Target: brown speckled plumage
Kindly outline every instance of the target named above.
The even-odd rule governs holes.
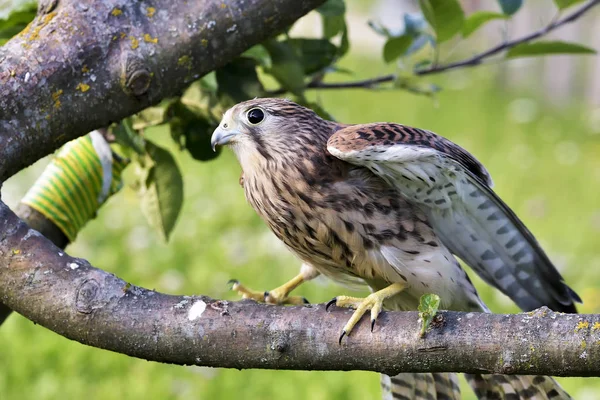
[[[385,301],[385,308],[397,310],[415,310],[421,295],[432,292],[440,295],[443,309],[474,311],[487,311],[471,282],[452,254],[458,255],[489,283],[500,289],[526,310],[545,305],[560,311],[574,311],[578,296],[569,289],[528,230],[490,188],[491,180],[485,168],[468,152],[446,139],[427,131],[396,124],[380,123],[360,125],[344,125],[321,119],[313,111],[283,99],[257,99],[236,105],[225,114],[222,125],[215,133],[217,139],[226,138],[239,160],[243,170],[243,185],[247,200],[273,231],[307,266],[335,280],[365,282],[375,291],[397,282],[406,284],[406,290]],[[381,385],[395,398],[460,398],[453,374],[402,374],[391,379],[384,378]],[[480,398],[516,398],[509,392],[528,389],[536,399],[551,398],[553,393],[565,393],[551,378],[511,377],[476,375],[469,378]],[[249,122],[248,111],[257,108],[264,114],[264,119],[255,124]]]

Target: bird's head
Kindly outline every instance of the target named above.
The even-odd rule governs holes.
[[[212,135],[211,142],[213,149],[218,145],[227,145],[233,149],[244,169],[260,160],[268,160],[280,155],[289,155],[315,143],[325,143],[330,132],[331,122],[322,120],[316,113],[289,100],[274,98],[262,98],[239,103],[226,111],[218,127]]]

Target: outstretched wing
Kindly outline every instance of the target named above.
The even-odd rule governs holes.
[[[580,302],[579,296],[565,284],[561,276],[530,232],[514,213],[491,189],[491,178],[483,166],[471,155],[459,146],[444,138],[431,132],[397,124],[385,123],[346,126],[333,134],[328,141],[327,149],[333,156],[355,165],[368,168],[392,185],[408,200],[420,206],[427,214],[434,230],[449,249],[463,260],[487,282],[507,295],[524,310],[531,310],[545,305],[557,311],[576,312],[575,301]]]

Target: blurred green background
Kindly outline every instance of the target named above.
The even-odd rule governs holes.
[[[394,121],[435,131],[465,147],[487,166],[494,179],[496,191],[528,225],[569,283],[583,297],[582,313],[600,313],[600,113],[575,96],[559,107],[548,104],[546,97],[527,85],[507,90],[498,76],[502,69],[497,66],[458,71],[434,79],[444,88],[435,101],[398,91],[374,91],[352,90],[311,93],[309,97],[322,103],[340,122],[355,123]],[[238,182],[240,168],[229,150],[212,162],[199,163],[174,148],[164,127],[150,130],[149,137],[174,151],[185,179],[185,204],[170,243],[165,244],[148,227],[140,211],[136,194],[130,187],[113,197],[68,249],[71,255],[86,258],[93,264],[138,285],[175,294],[203,294],[235,301],[236,295],[228,290],[227,280],[235,277],[255,289],[272,289],[295,275],[300,264],[276,239],[247,204]],[[379,375],[366,372],[308,372],[248,370],[244,371],[162,365],[80,345],[32,323],[15,314],[0,329],[0,399],[196,399],[242,398],[247,399],[362,399],[379,397]],[[47,163],[44,159],[9,181],[3,189],[3,198],[14,207]],[[316,304],[349,291],[322,279],[302,286],[297,292]],[[355,72],[355,76],[336,76],[340,80],[374,76],[386,71],[380,61],[354,55],[341,64]],[[600,379],[558,379],[576,399],[596,399]],[[517,308],[505,297],[487,286],[470,273],[487,305],[495,312],[517,312]],[[470,390],[464,386],[465,398],[474,398]]]

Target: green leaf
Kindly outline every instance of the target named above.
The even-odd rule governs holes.
[[[387,40],[384,46],[383,51],[383,57],[385,62],[388,63],[397,59],[407,51],[411,44],[413,40],[412,36],[406,35],[401,35],[403,36],[393,37]]]
[[[437,37],[437,41],[441,43],[450,39],[462,29],[465,17],[464,12],[457,0],[419,0],[423,14],[435,32]]]
[[[183,180],[179,169],[172,155],[166,150],[148,141],[147,140],[146,145],[147,154],[151,161],[145,164],[143,173],[146,177],[140,188],[141,200],[141,209],[151,227],[158,231],[162,238],[167,241],[174,227],[180,212],[183,201]]]
[[[169,115],[169,110],[173,103],[177,102],[179,98],[166,98],[159,105],[147,108],[131,117],[133,130],[137,131],[145,128],[162,124],[168,121]]]
[[[125,118],[121,122],[112,129],[112,132],[115,137],[116,141],[121,145],[127,148],[134,150],[138,154],[143,156],[146,152],[145,145],[146,145],[145,141],[133,127],[133,122],[131,118]]]
[[[559,9],[560,10],[562,10],[581,2],[586,1],[584,0],[554,0],[554,2]]]
[[[220,99],[232,101],[235,104],[259,96],[263,93],[263,87],[258,77],[256,70],[256,63],[253,59],[241,57],[216,70],[216,79],[218,86],[217,94]]]
[[[212,133],[218,125],[213,123],[209,119],[199,117],[193,120],[186,128],[184,133],[185,139],[185,147],[193,158],[200,161],[208,161],[216,158],[220,153],[221,147],[217,148],[216,151],[213,151],[210,142]]]
[[[596,50],[590,48],[579,44],[559,41],[537,41],[539,42],[527,43],[523,43],[512,48],[506,53],[506,58],[530,57],[535,56],[542,56],[556,54],[596,54]]]
[[[218,89],[218,85],[216,77],[216,71],[212,71],[200,78],[199,82],[201,89],[211,93],[216,93]]]
[[[327,17],[340,16],[344,15],[346,11],[345,0],[327,0],[325,3],[316,9],[320,14]]]
[[[472,14],[466,19],[462,28],[462,33],[463,37],[467,37],[477,30],[485,24],[490,21],[498,19],[508,19],[508,16],[505,14],[487,11],[480,11]]]
[[[425,294],[421,296],[419,306],[418,305],[419,316],[421,320],[421,325],[420,336],[423,337],[426,331],[436,315],[439,308],[440,302],[440,297],[435,294]]]
[[[241,57],[251,58],[255,60],[257,64],[269,69],[272,65],[272,61],[270,56],[268,52],[265,47],[259,44],[254,46],[242,53]]]
[[[301,58],[301,62],[304,68],[304,73],[309,75],[318,72],[333,63],[338,52],[338,48],[326,39],[302,39],[290,39],[286,42],[293,46]]]
[[[347,26],[345,23],[341,39],[340,45],[338,49],[337,56],[341,57],[347,53],[349,49],[350,45],[349,40],[349,36]]]
[[[270,40],[264,43],[271,56],[273,63],[272,68],[264,70],[270,74],[287,90],[296,95],[301,96],[304,88],[304,69],[301,59],[294,49],[289,43],[274,40]]]
[[[498,2],[501,8],[503,13],[507,15],[512,15],[516,13],[520,8],[522,6],[523,2],[522,0],[498,0]]]
[[[342,32],[346,29],[346,25],[344,15],[338,16],[322,16],[323,34],[324,38],[330,39]]]
[[[172,137],[181,147],[186,149],[194,159],[201,161],[207,161],[216,158],[220,152],[220,148],[215,152],[213,152],[210,143],[211,134],[218,125],[219,121],[213,121],[210,116],[208,111],[188,104],[180,102],[172,107],[170,123],[170,132]]]

